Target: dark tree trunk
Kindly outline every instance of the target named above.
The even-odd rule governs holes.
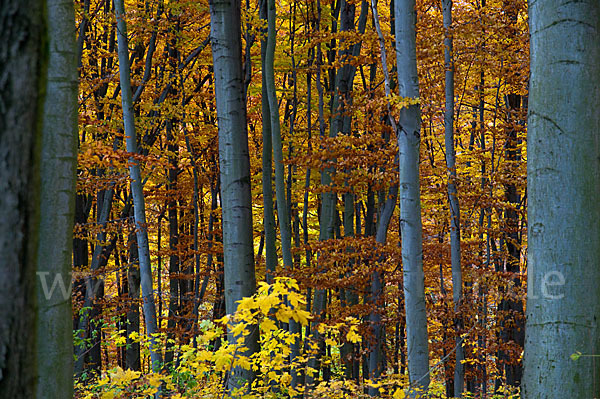
[[[135,233],[131,232],[128,237],[129,266],[127,269],[127,285],[129,300],[127,315],[127,334],[126,363],[126,368],[138,371],[141,369],[140,353],[140,347],[139,340],[134,340],[130,338],[131,333],[139,334],[140,324],[139,297],[140,299],[140,274],[138,256],[137,241]]]

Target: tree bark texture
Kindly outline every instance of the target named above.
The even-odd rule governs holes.
[[[262,94],[261,98],[262,102],[262,117],[263,121],[262,130],[263,143],[262,156],[262,180],[263,202],[263,223],[265,242],[265,253],[266,279],[267,283],[273,283],[274,275],[277,264],[276,239],[276,227],[274,213],[272,177],[273,173],[272,162],[272,140],[268,94],[266,73],[261,74],[262,82],[261,86]],[[261,0],[260,5],[260,12],[261,18],[268,24],[267,7],[268,0]],[[261,40],[261,62],[266,65],[267,47],[267,39]],[[263,33],[267,34],[267,29],[263,29]]]
[[[570,1],[566,0],[530,1],[531,71],[529,106],[528,169],[528,293],[523,385],[522,396],[528,399],[556,397],[589,398],[600,396],[599,328],[600,310],[600,209],[597,202],[600,197],[600,112],[600,3],[595,0]],[[583,355],[575,361],[569,357],[578,351]]]
[[[35,337],[36,314],[35,282],[37,239],[39,231],[39,143],[41,136],[42,99],[40,93],[44,80],[46,57],[43,53],[44,28],[43,13],[43,2],[38,0],[12,0],[3,2],[0,12],[0,120],[0,391],[3,397],[35,397],[36,370],[35,365]]]
[[[267,97],[268,97],[271,134],[271,140],[275,170],[275,177],[277,212],[279,221],[283,264],[284,268],[291,268],[293,264],[291,249],[291,231],[290,220],[285,192],[285,183],[283,159],[283,152],[281,130],[279,115],[279,107],[276,94],[274,71],[274,60],[276,40],[276,7],[275,0],[268,0],[267,4],[268,26],[268,32],[265,62],[263,70],[267,87]]]
[[[426,306],[424,292],[424,285],[421,212],[420,199],[419,158],[421,117],[419,104],[413,104],[401,109],[400,114],[398,139],[399,151],[400,197],[403,275],[405,300],[409,380],[412,387],[427,390],[430,381]],[[395,23],[397,63],[399,94],[403,98],[419,99],[419,89],[416,59],[416,40],[415,25],[416,19],[415,0],[400,0],[395,3]],[[412,397],[419,394],[411,390]]]
[[[213,56],[218,123],[223,234],[225,301],[226,311],[229,315],[235,312],[239,300],[254,294],[256,289],[255,271],[253,247],[253,236],[248,138],[242,69],[240,0],[212,0],[210,4],[211,24],[211,41]],[[253,378],[253,372],[249,370],[235,369],[229,379],[229,389],[236,388],[243,382],[250,382]],[[247,357],[258,349],[257,334],[249,334],[246,338]],[[232,343],[238,339],[230,335],[229,338]]]
[[[72,241],[74,217],[78,125],[77,106],[78,85],[74,13],[73,2],[69,0],[46,0],[46,20],[49,53],[44,106],[40,173],[41,197],[37,271],[37,369],[37,398],[70,398],[73,394],[73,347],[71,294],[68,289],[71,283],[72,253]]]

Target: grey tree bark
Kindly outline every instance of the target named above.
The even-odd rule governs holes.
[[[412,387],[427,391],[430,381],[426,306],[424,292],[424,284],[422,238],[422,227],[420,201],[419,157],[421,117],[420,119],[420,104],[413,104],[401,109],[400,114],[398,135],[400,184],[399,191],[400,198],[403,272],[406,320],[409,380]],[[416,38],[415,25],[416,19],[415,0],[398,0],[395,4],[395,28],[399,96],[415,100],[419,99],[419,89],[416,58]],[[417,391],[411,390],[411,396],[418,396]]]
[[[210,4],[211,24],[211,40],[213,59],[218,122],[223,233],[225,298],[226,312],[231,315],[237,308],[237,300],[254,294],[256,289],[253,246],[250,171],[246,114],[244,95],[241,48],[241,6],[239,0],[211,0]],[[236,388],[244,382],[252,381],[254,376],[252,370],[235,369],[229,379],[229,389]],[[257,334],[253,333],[245,337],[248,357],[258,349]],[[235,337],[229,335],[230,341],[236,341]]]
[[[598,203],[600,196],[600,147],[598,133],[600,129],[600,80],[600,3],[594,0],[571,1],[565,0],[538,1],[530,2],[531,67],[529,107],[528,168],[528,293],[523,385],[522,396],[528,399],[556,397],[589,398],[600,396],[600,363],[597,358],[600,352],[598,323],[600,319],[600,211]],[[575,361],[569,357],[578,351],[583,355]]]
[[[39,215],[38,205],[40,197],[38,170],[39,164],[39,152],[35,142],[41,138],[39,119],[43,113],[39,88],[44,86],[44,70],[42,66],[46,60],[42,50],[42,41],[44,37],[43,2],[38,0],[12,0],[4,3],[0,10],[0,30],[3,38],[0,42],[0,97],[2,106],[0,110],[0,391],[4,397],[35,397],[36,368],[35,344],[36,306],[35,287],[36,257]]]
[[[267,4],[268,28],[267,44],[263,72],[267,89],[267,94],[270,112],[269,116],[271,135],[271,140],[273,155],[273,161],[275,165],[275,178],[277,210],[280,229],[281,243],[283,262],[284,267],[291,268],[293,264],[291,249],[291,233],[290,220],[285,190],[285,184],[281,130],[279,116],[279,107],[277,99],[274,75],[274,59],[276,39],[276,7],[275,0],[268,0]]]
[[[457,175],[456,170],[456,155],[454,145],[454,78],[453,41],[451,28],[452,22],[452,0],[442,0],[443,16],[443,23],[445,31],[444,45],[445,65],[445,111],[444,115],[446,166],[449,174],[447,187],[450,212],[451,267],[452,272],[454,312],[458,312],[462,298],[461,240],[460,213],[460,207],[456,182]],[[464,351],[460,335],[462,321],[458,313],[455,319],[456,332],[455,343],[454,396],[461,397],[464,389],[464,366],[462,362],[464,358]]]
[[[261,88],[262,92],[262,117],[263,121],[262,128],[263,143],[262,156],[263,221],[265,243],[265,253],[266,279],[267,283],[272,283],[277,264],[276,241],[276,233],[273,198],[272,175],[272,138],[270,118],[271,113],[269,104],[266,73],[261,74],[262,82]],[[268,24],[267,6],[268,0],[261,0],[260,5],[260,17]],[[267,39],[261,39],[261,62],[266,65],[267,49]],[[263,29],[263,33],[267,34],[268,29]]]
[[[71,296],[68,288],[71,283],[71,261],[73,226],[74,220],[75,180],[78,128],[77,104],[78,86],[76,47],[74,32],[75,24],[73,2],[69,0],[47,0],[46,22],[48,39],[48,62],[45,86],[44,115],[42,121],[42,137],[40,182],[41,196],[39,236],[37,255],[37,369],[37,397],[68,398],[73,396],[73,346]]]
[[[152,282],[152,274],[149,250],[148,236],[146,227],[145,204],[139,162],[131,156],[129,163],[130,184],[134,207],[134,218],[136,226],[136,233],[137,241],[144,316],[146,329],[146,333],[149,337],[158,332]],[[120,81],[124,128],[126,139],[127,151],[132,154],[138,153],[130,76],[127,28],[125,19],[124,0],[114,0],[115,11],[117,22],[117,33]],[[154,368],[159,367],[162,361],[161,354],[154,345],[154,341],[151,337],[150,357]]]
[[[0,43],[0,198],[0,397],[72,397],[72,347],[70,293],[70,271],[75,189],[75,163],[77,128],[76,109],[76,74],[73,8],[69,2],[48,1],[46,10],[42,1],[5,1],[0,11],[0,29],[3,39]]]

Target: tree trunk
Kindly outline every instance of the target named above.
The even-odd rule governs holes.
[[[219,137],[219,152],[223,229],[225,302],[227,314],[233,314],[237,307],[237,301],[254,294],[256,289],[253,246],[253,234],[248,139],[242,68],[241,45],[241,5],[239,0],[211,0],[210,4],[211,24],[211,40],[213,56]],[[254,375],[253,370],[234,369],[228,381],[228,388],[233,389],[247,382],[252,382]],[[247,348],[245,355],[249,356],[258,350],[257,333],[251,333],[246,337],[245,344]],[[233,343],[238,339],[229,334],[228,339]]]
[[[73,35],[75,24],[73,2],[68,0],[47,0],[47,26],[49,55],[44,106],[41,158],[41,205],[39,230],[37,275],[42,286],[37,288],[38,307],[37,322],[37,397],[60,397],[67,398],[73,396],[73,347],[71,299],[69,288],[71,281],[71,258],[74,210],[75,177],[78,129],[77,114],[77,72],[75,39]],[[47,276],[55,290],[46,291],[43,279]]]
[[[412,388],[427,390],[430,382],[426,304],[424,293],[424,285],[421,212],[420,204],[419,158],[420,136],[420,106],[416,103],[400,109],[398,140],[399,150],[401,227],[403,270],[405,301],[409,379]],[[395,22],[397,63],[399,94],[402,98],[419,99],[419,90],[416,59],[416,40],[415,25],[416,19],[415,0],[402,0],[395,3]],[[411,390],[411,396],[419,396],[417,392]]]
[[[371,293],[370,304],[373,310],[369,313],[369,319],[372,326],[374,338],[373,342],[370,346],[370,350],[368,362],[369,378],[374,382],[378,381],[384,371],[384,354],[383,356],[385,328],[382,323],[381,311],[377,310],[385,306],[383,300],[385,282],[383,273],[378,265],[372,274],[370,291]],[[378,216],[378,222],[376,232],[376,242],[384,246],[387,240],[387,231],[396,206],[398,195],[398,185],[391,185],[385,201],[381,204]],[[369,387],[369,396],[380,396],[378,388],[373,387]]]
[[[127,289],[129,300],[127,312],[127,326],[126,331],[127,335],[126,358],[126,368],[137,371],[141,370],[140,347],[139,340],[135,340],[130,337],[132,333],[140,334],[140,315],[138,302],[140,295],[140,272],[138,259],[137,238],[133,230],[128,236],[128,241],[127,245],[129,255],[127,271]]]
[[[262,180],[263,202],[263,224],[264,228],[266,279],[267,283],[272,283],[277,264],[276,241],[276,232],[273,199],[272,176],[272,139],[270,117],[271,114],[269,106],[267,83],[266,73],[262,73],[262,93],[262,118],[263,122],[262,127],[263,144],[262,155]],[[261,62],[266,65],[267,45],[267,40],[262,39],[261,42]],[[260,9],[261,19],[268,21],[267,10],[267,0],[261,0]],[[268,29],[264,29],[264,35]]]
[[[70,311],[70,278],[72,234],[75,187],[74,183],[77,124],[76,119],[76,72],[74,38],[69,38],[68,32],[73,32],[74,20],[71,3],[48,2],[48,20],[44,21],[44,6],[41,1],[5,1],[0,11],[3,39],[0,44],[0,92],[3,106],[0,115],[0,268],[0,391],[3,397],[41,397],[36,385],[53,396],[72,397],[72,343]],[[43,101],[39,88],[44,88],[50,101]],[[49,64],[43,51],[45,43],[49,44]],[[60,363],[60,371],[51,365]],[[46,43],[45,31],[50,38]],[[36,325],[40,335],[36,338]]]
[[[528,181],[529,220],[528,229],[528,290],[526,311],[527,315],[522,396],[528,399],[556,397],[591,398],[600,396],[599,367],[597,357],[600,352],[598,324],[600,313],[600,209],[597,202],[600,197],[600,148],[598,140],[600,129],[600,113],[596,112],[600,105],[600,3],[591,0],[585,1],[548,0],[530,3],[531,59],[530,96],[529,100]],[[577,360],[568,358],[577,351],[583,355]]]
[[[443,14],[443,23],[445,31],[444,45],[445,63],[445,112],[444,116],[446,164],[448,175],[448,202],[450,210],[451,270],[452,268],[453,297],[454,311],[456,315],[454,322],[456,330],[456,336],[455,341],[456,345],[455,356],[454,383],[454,397],[461,397],[464,389],[464,366],[462,362],[464,358],[464,352],[460,335],[463,324],[459,313],[462,299],[462,282],[460,228],[460,208],[456,180],[457,176],[456,167],[456,157],[454,145],[454,71],[452,27],[452,0],[442,0]]]
[[[131,190],[134,206],[134,218],[136,226],[136,233],[138,248],[144,317],[146,326],[146,333],[149,337],[158,332],[152,282],[152,274],[149,250],[148,235],[146,225],[145,207],[139,162],[132,156],[129,160],[129,170],[131,182]],[[130,76],[127,28],[124,16],[124,0],[114,0],[117,23],[117,29],[120,81],[123,115],[123,120],[127,146],[127,151],[132,154],[138,154]],[[159,367],[162,361],[160,353],[156,347],[151,337],[150,355],[153,369]]]
[[[269,106],[270,116],[271,139],[273,155],[273,160],[275,167],[275,179],[277,210],[280,229],[283,264],[283,268],[291,268],[293,264],[291,249],[291,233],[290,220],[285,192],[285,183],[283,159],[282,139],[279,116],[279,107],[276,95],[276,91],[274,73],[274,56],[276,40],[276,7],[275,0],[268,0],[267,4],[268,8],[267,12],[268,18],[268,32],[267,43],[263,73],[265,77],[265,82],[267,86],[267,94]]]
[[[174,341],[176,328],[178,325],[178,319],[181,315],[181,309],[179,305],[179,284],[181,279],[180,272],[180,263],[178,247],[179,238],[178,229],[177,200],[178,170],[178,156],[177,158],[178,147],[173,136],[173,124],[171,120],[168,120],[166,126],[166,136],[169,154],[169,164],[167,188],[168,192],[167,197],[167,207],[169,227],[169,299],[167,328],[168,330],[168,338]],[[174,354],[173,349],[174,343],[167,342],[167,347],[165,351],[165,363],[172,363]]]

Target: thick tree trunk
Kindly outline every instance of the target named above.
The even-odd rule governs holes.
[[[72,343],[70,309],[70,277],[73,216],[75,191],[74,178],[77,129],[76,112],[76,72],[74,38],[68,35],[74,31],[72,3],[49,1],[47,7],[48,20],[44,21],[44,6],[41,1],[6,1],[0,11],[2,39],[0,46],[0,95],[3,105],[0,114],[0,265],[0,391],[3,397],[30,398],[51,396],[72,397]],[[49,46],[49,60],[44,53],[45,43]],[[45,92],[49,101],[44,101],[39,92]]]
[[[594,0],[577,1],[547,0],[530,2],[531,64],[528,152],[528,280],[527,315],[522,396],[528,399],[551,398],[591,398],[600,396],[600,363],[597,358],[600,348],[598,324],[600,317],[600,209],[597,202],[600,197],[600,147],[598,135],[600,131],[600,82],[600,3]],[[583,355],[575,361],[569,357],[578,351]]]
[[[426,306],[424,292],[423,254],[422,243],[422,228],[420,202],[419,159],[420,135],[420,105],[414,104],[401,109],[400,114],[398,139],[399,153],[400,185],[399,189],[401,216],[402,253],[406,319],[409,380],[412,387],[427,391],[430,381]],[[419,90],[416,59],[416,35],[415,31],[416,13],[414,0],[402,0],[395,3],[395,22],[397,63],[399,94],[402,98],[419,99]],[[419,394],[411,391],[412,397]]]
[[[241,6],[239,0],[211,0],[210,4],[211,22],[211,40],[213,56],[219,137],[219,153],[223,226],[225,304],[228,315],[234,313],[237,307],[237,301],[254,294],[256,289],[253,243],[249,152],[242,68],[241,45]],[[228,382],[230,390],[246,382],[252,382],[254,375],[253,370],[234,369]],[[249,356],[258,350],[257,333],[251,333],[246,338],[245,343],[247,350],[245,354]],[[233,343],[238,339],[230,334],[228,339]]]
[[[35,359],[35,343],[36,305],[35,288],[36,256],[39,215],[37,207],[39,200],[39,188],[36,176],[39,162],[35,145],[41,136],[39,120],[41,113],[39,89],[44,83],[42,77],[45,72],[41,67],[45,60],[42,52],[43,26],[42,11],[43,5],[41,1],[12,0],[4,3],[0,10],[1,29],[3,38],[0,43],[0,95],[3,104],[0,114],[0,320],[0,390],[5,397],[35,397],[36,364]]]
[[[134,215],[139,257],[140,275],[146,333],[149,337],[158,332],[152,282],[152,274],[149,250],[148,235],[146,226],[145,203],[143,193],[139,161],[132,156],[129,160],[129,170],[131,182],[131,190],[134,206]],[[124,16],[124,0],[114,0],[117,23],[117,31],[121,95],[122,99],[123,120],[127,146],[127,151],[132,154],[138,154],[130,76],[127,28]],[[162,361],[160,353],[152,342],[150,349],[151,361],[154,369],[158,367]]]
[[[41,185],[41,206],[39,232],[37,273],[39,277],[37,291],[38,304],[37,325],[37,397],[68,398],[73,395],[73,347],[71,298],[69,290],[72,264],[71,256],[74,214],[76,157],[78,129],[77,114],[77,64],[74,32],[75,22],[73,4],[71,0],[47,0],[47,24],[49,56],[44,107],[40,181]],[[54,292],[43,289],[55,286]],[[44,285],[43,279],[47,279],[50,285]]]

